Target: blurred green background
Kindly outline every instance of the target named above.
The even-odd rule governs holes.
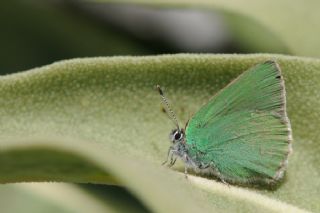
[[[49,0],[43,1],[27,0],[2,1],[0,9],[0,24],[1,28],[0,41],[0,74],[5,74],[24,70],[51,63],[60,60],[79,57],[125,55],[143,55],[173,53],[250,53],[261,52],[288,53],[287,48],[280,42],[278,37],[274,35],[266,28],[262,27],[250,18],[237,16],[231,12],[220,12],[213,10],[205,10],[201,8],[157,5],[125,4],[78,1],[69,1]],[[250,39],[253,31],[255,39]]]
[[[262,1],[258,3],[253,1],[231,1],[227,2],[219,1],[214,2],[206,1],[142,1],[107,1],[47,0],[43,1],[31,0],[13,0],[1,2],[0,13],[0,74],[4,75],[22,71],[48,64],[61,60],[82,57],[127,55],[133,56],[180,53],[278,53],[292,55],[314,57],[320,56],[320,41],[318,37],[320,29],[320,23],[318,9],[320,5],[317,1],[297,1],[293,3],[289,1]],[[12,184],[0,186],[0,202],[1,212],[25,212],[26,208],[30,212],[73,212],[82,208],[82,212],[91,211],[84,206],[79,208],[77,201],[83,199],[95,206],[98,213],[99,206],[108,201],[119,211],[142,212],[148,211],[141,203],[124,188],[113,186],[100,186],[85,184],[78,185],[56,184]],[[85,196],[67,203],[66,208],[60,209],[61,199],[57,199],[62,194],[73,197],[79,195],[81,191],[90,192]],[[122,206],[118,199],[112,199],[115,194],[128,206]]]

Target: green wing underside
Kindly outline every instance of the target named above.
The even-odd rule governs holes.
[[[245,72],[216,95],[206,105],[201,108],[189,122],[186,131],[186,139],[190,157],[197,162],[202,162],[210,165],[220,172],[221,177],[234,182],[246,182],[249,180],[276,180],[280,178],[286,162],[289,151],[290,135],[290,126],[285,109],[285,94],[284,85],[278,65],[275,62],[269,61],[258,65]]]

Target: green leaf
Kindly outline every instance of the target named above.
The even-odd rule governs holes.
[[[224,212],[273,211],[285,211],[289,212],[307,210],[316,212],[320,210],[319,199],[320,175],[318,169],[320,147],[318,143],[319,138],[320,98],[318,93],[320,85],[320,60],[279,55],[256,54],[252,55],[212,55],[183,54],[145,57],[121,57],[77,59],[55,63],[51,65],[0,78],[0,151],[0,182],[45,181],[115,184],[125,187],[150,211],[165,212],[199,212],[220,211]],[[159,84],[163,86],[182,124],[216,92],[249,67],[268,59],[276,59],[282,68],[286,84],[288,114],[292,122],[294,141],[294,151],[289,160],[289,167],[284,183],[274,190],[253,189],[233,186],[229,187],[210,179],[190,175],[187,181],[179,171],[179,164],[171,170],[160,165],[165,158],[169,144],[167,136],[172,127],[171,122],[161,110],[160,98],[154,89],[154,85]]]
[[[40,213],[44,212],[53,213],[57,212],[66,213],[71,213],[70,209],[61,207],[62,205],[59,203],[52,202],[48,199],[42,195],[36,195],[35,190],[36,183],[32,184],[10,184],[0,186],[0,203],[2,212],[10,212],[19,213],[25,212]],[[44,182],[40,184],[45,185]],[[28,187],[29,189],[27,189],[24,187]],[[30,189],[32,187],[32,192]]]
[[[75,185],[63,183],[20,183],[18,184],[9,184],[0,186],[0,198],[1,210],[4,212],[13,212],[17,213],[22,212],[30,212],[34,213],[51,212],[53,213],[58,212],[68,213],[75,212],[80,213],[93,212],[97,213],[102,212],[129,212],[146,212],[136,206],[132,205],[113,205],[112,199],[104,197],[103,200],[96,199],[96,196],[92,196],[92,194]],[[114,196],[114,191],[112,191]]]
[[[213,1],[209,0],[200,0],[196,1],[182,0],[175,0],[171,1],[165,0],[113,0],[89,0],[92,2],[109,2],[137,4],[168,7],[189,7],[206,9],[212,9],[220,11],[226,15],[231,27],[237,34],[235,35],[238,42],[244,42],[243,46],[250,51],[257,52],[249,46],[255,46],[261,49],[268,49],[283,53],[289,51],[293,54],[303,56],[320,56],[320,43],[318,38],[320,26],[320,14],[316,11],[320,6],[320,2],[316,0],[312,0],[307,2],[301,0],[295,1],[285,0],[281,1],[271,0],[260,1],[244,0],[234,0],[230,1],[218,0]],[[275,39],[268,38],[268,36],[274,36],[279,37]],[[268,47],[269,44],[273,47]]]

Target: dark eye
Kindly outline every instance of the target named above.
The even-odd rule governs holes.
[[[174,136],[174,139],[177,140],[181,139],[182,135],[180,132],[176,132]]]

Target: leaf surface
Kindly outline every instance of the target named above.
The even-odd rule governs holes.
[[[178,212],[243,211],[288,212],[308,210],[316,212],[320,210],[318,189],[320,185],[319,162],[319,119],[320,61],[315,59],[263,54],[243,55],[213,55],[180,54],[146,57],[109,57],[75,59],[56,63],[17,74],[0,77],[0,159],[0,182],[50,181],[88,183],[116,184],[127,188],[149,211],[162,212]],[[159,165],[165,158],[169,144],[167,136],[173,126],[161,109],[160,98],[154,89],[154,85],[159,84],[163,86],[182,124],[217,92],[246,69],[269,59],[276,59],[280,65],[286,83],[288,116],[291,120],[293,131],[293,153],[290,157],[287,174],[282,185],[274,190],[245,188],[233,186],[229,187],[205,177],[191,177],[187,180],[177,172]],[[172,169],[179,171],[179,165]]]

